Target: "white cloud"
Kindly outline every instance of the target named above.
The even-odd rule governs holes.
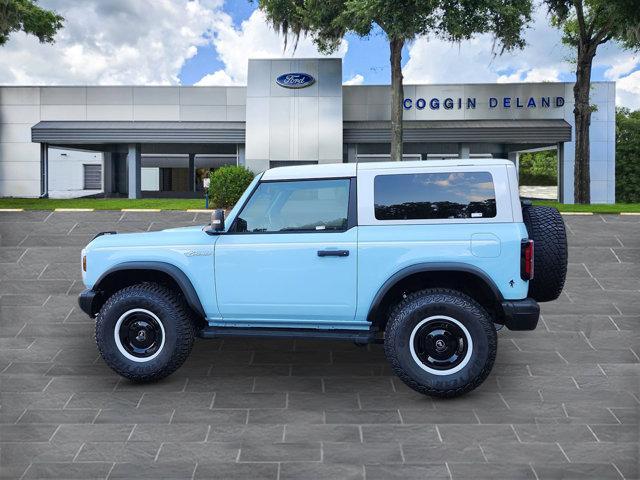
[[[225,65],[223,69],[207,74],[195,84],[204,85],[246,84],[247,74],[247,62],[249,58],[312,57],[318,57],[320,54],[310,38],[301,38],[294,52],[290,41],[290,46],[283,52],[284,38],[270,27],[261,11],[255,10],[248,19],[236,28],[231,21],[218,23],[212,41],[221,62]],[[343,57],[346,53],[348,46],[348,42],[344,40],[332,57]]]
[[[58,10],[66,19],[65,26],[57,35],[55,45],[41,45],[36,38],[15,32],[5,47],[0,48],[0,84],[175,84],[179,82],[178,75],[186,60],[195,55],[198,47],[209,42],[210,32],[216,29],[217,25],[231,22],[230,17],[222,11],[223,0],[112,0],[108,2],[100,0],[42,0],[42,6]]]
[[[352,78],[344,82],[343,81],[343,85],[362,85],[364,82],[364,76],[360,74],[355,74]]]
[[[563,78],[574,75],[575,67],[571,60],[574,56],[573,52],[561,42],[561,33],[549,24],[545,8],[538,7],[531,27],[525,33],[527,45],[524,49],[506,53],[500,56],[494,56],[492,50],[492,39],[490,35],[481,35],[471,40],[457,44],[448,43],[436,38],[419,38],[409,46],[409,58],[403,70],[406,83],[452,83],[497,82],[501,83],[559,81]],[[617,104],[631,107],[640,104],[640,93],[638,89],[639,72],[629,74],[640,67],[640,56],[625,51],[612,41],[600,47],[594,61],[594,67],[606,67],[604,75],[606,79],[617,80]]]
[[[560,81],[560,71],[555,68],[546,68],[521,69],[511,74],[505,75],[501,75],[496,79],[497,83],[507,83],[530,82],[555,82]]]
[[[618,80],[616,84],[616,103],[619,105],[625,106],[633,110],[640,109],[640,70],[637,70],[629,75]]]
[[[567,60],[571,53],[561,42],[561,33],[550,25],[544,9],[540,8],[535,12],[533,27],[525,31],[525,38],[529,45],[521,51],[506,52],[502,55],[495,55],[493,51],[493,41],[490,35],[481,35],[460,44],[452,44],[436,38],[419,38],[409,48],[409,59],[403,70],[407,83],[448,83],[509,81],[513,82],[557,80],[560,72],[573,69]]]
[[[211,74],[208,74],[203,77],[193,85],[200,86],[227,86],[236,85],[241,82],[234,81],[224,70],[219,70]]]
[[[611,64],[604,74],[605,78],[612,80],[617,80],[622,76],[631,72],[640,65],[640,56],[630,53],[623,53],[613,59]]]

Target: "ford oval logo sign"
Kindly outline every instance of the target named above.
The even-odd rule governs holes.
[[[277,77],[276,82],[279,85],[285,88],[295,88],[293,89],[303,88],[307,87],[315,83],[315,79],[311,75],[304,73],[287,73]]]

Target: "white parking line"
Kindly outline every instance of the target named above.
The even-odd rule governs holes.
[[[159,212],[162,210],[160,209],[139,209],[132,208],[128,209],[121,209],[122,212],[150,212],[148,213],[155,212]]]
[[[55,211],[58,212],[91,212],[95,210],[92,208],[56,208]]]

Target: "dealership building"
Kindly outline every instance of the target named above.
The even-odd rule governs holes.
[[[277,166],[321,163],[383,161],[389,159],[391,96],[390,86],[342,85],[342,60],[324,59],[271,59],[249,60],[247,87],[132,86],[0,87],[0,196],[26,197],[99,195],[103,196],[154,197],[202,196],[208,172],[223,165],[243,165],[256,172]],[[546,83],[408,85],[404,86],[404,159],[425,161],[450,158],[508,158],[518,165],[521,152],[553,149],[558,157],[558,199],[570,203],[573,197],[574,136],[572,83]],[[595,203],[615,202],[615,83],[593,82],[590,99],[595,106],[590,129],[591,173],[591,200]]]

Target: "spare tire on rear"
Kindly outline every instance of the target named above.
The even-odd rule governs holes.
[[[545,302],[557,299],[561,293],[566,279],[568,257],[567,238],[564,222],[558,210],[552,207],[540,206],[524,206],[522,211],[529,238],[534,241],[534,277],[529,283],[529,296],[539,302]]]

